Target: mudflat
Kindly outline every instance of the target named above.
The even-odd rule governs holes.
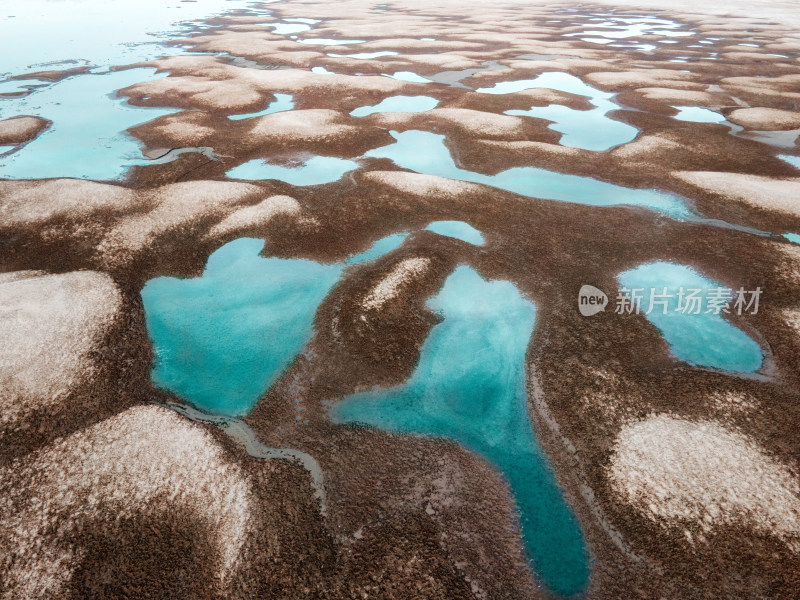
[[[413,2],[285,0],[266,4],[235,2],[152,20],[109,31],[108,47],[64,45],[57,56],[10,46],[0,61],[0,441],[0,598],[682,598],[794,598],[800,588],[800,210],[800,10],[790,2],[671,3]],[[19,10],[20,26],[63,19],[63,27],[102,28],[102,16],[71,21],[55,8],[36,17]],[[689,287],[708,293],[698,313],[685,309]]]

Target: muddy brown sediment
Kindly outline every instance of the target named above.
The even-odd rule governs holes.
[[[45,119],[28,116],[20,116],[6,119],[0,121],[0,145],[17,145],[29,142],[49,127],[51,123]]]
[[[754,141],[724,125],[676,121],[675,104],[712,107],[748,132],[796,127],[800,41],[791,19],[751,18],[687,2],[673,12],[615,5],[549,6],[509,3],[453,8],[453,3],[389,4],[384,14],[361,2],[306,2],[270,5],[273,18],[321,17],[308,36],[366,39],[366,44],[328,48],[300,45],[241,16],[213,20],[220,27],[182,40],[200,51],[228,53],[167,58],[151,63],[171,76],[121,90],[134,105],[182,108],[131,131],[149,149],[211,146],[220,159],[185,153],[172,162],[134,168],[121,183],[0,181],[0,259],[8,281],[26,276],[43,288],[30,297],[46,305],[48,278],[92,270],[120,296],[117,318],[99,321],[91,372],[56,396],[58,410],[30,391],[23,396],[43,417],[9,420],[13,437],[1,442],[6,519],[45,524],[24,540],[8,538],[0,561],[6,594],[48,584],[24,545],[37,539],[64,550],[64,582],[49,589],[53,598],[133,596],[220,598],[549,598],[527,563],[508,486],[488,462],[453,443],[331,424],[328,407],[354,391],[401,384],[414,370],[422,343],[439,318],[424,306],[458,264],[469,264],[486,278],[510,280],[537,305],[537,323],[527,356],[529,411],[534,428],[583,530],[592,562],[588,598],[793,598],[800,584],[793,506],[780,530],[766,518],[713,513],[700,500],[693,517],[667,518],[624,498],[625,436],[652,423],[681,423],[678,432],[704,422],[741,436],[797,479],[800,366],[800,250],[779,235],[800,229],[800,217],[789,200],[800,192],[800,171],[776,157],[800,150]],[[373,262],[352,266],[317,310],[314,339],[244,420],[262,444],[309,453],[321,466],[326,496],[324,515],[314,493],[312,476],[297,462],[254,458],[216,428],[149,405],[166,400],[148,381],[152,357],[139,293],[146,280],[160,275],[197,276],[213,250],[242,235],[264,238],[266,255],[341,261],[390,233],[410,232],[402,246]],[[225,171],[256,157],[287,163],[315,154],[354,158],[393,141],[388,130],[420,129],[443,134],[458,166],[490,175],[515,166],[531,166],[680,194],[706,217],[775,234],[772,238],[702,223],[679,222],[640,207],[595,207],[523,197],[494,188],[404,172],[387,160],[360,160],[361,169],[333,183],[308,187],[226,180]],[[764,289],[759,313],[730,319],[762,345],[766,368],[754,378],[694,368],[675,360],[657,330],[642,317],[602,313],[586,319],[575,308],[579,288],[588,282],[616,298],[618,273],[654,259],[678,261],[731,288]],[[136,506],[104,504],[91,519],[69,502],[57,511],[39,510],[34,474],[51,476],[91,497],[93,485],[55,461],[95,439],[90,455],[99,467],[154,426],[192,439],[215,459],[204,467],[174,459],[166,470],[175,486]],[[501,114],[553,102],[588,109],[584,98],[541,90],[495,97],[470,90],[561,69],[616,95],[613,117],[641,130],[635,141],[603,153],[564,147],[545,121]],[[594,44],[563,35],[593,28],[592,15],[650,15],[677,20],[698,34],[647,52]],[[218,524],[207,517],[219,498],[198,496],[203,484],[188,472],[218,469],[243,490],[250,510],[234,563],[228,572]],[[435,96],[440,105],[429,113],[351,117],[349,111],[396,94]],[[422,230],[433,220],[464,220],[484,233],[482,248]],[[381,75],[406,69],[424,75],[476,69],[454,85],[404,83]],[[292,93],[296,110],[239,122],[227,116],[264,109],[277,93]],[[403,285],[379,302],[365,302],[391,274],[403,271]],[[364,61],[325,55],[388,49],[400,55]],[[54,330],[49,352],[59,355],[72,339]],[[151,451],[143,463],[156,469],[163,459]],[[339,75],[312,75],[310,66],[324,66]],[[276,68],[248,69],[245,59]],[[3,381],[14,375],[1,363]],[[761,47],[738,46],[757,38]]]

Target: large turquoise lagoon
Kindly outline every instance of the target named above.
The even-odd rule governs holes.
[[[227,244],[212,254],[201,277],[190,279],[160,277],[148,281],[141,293],[145,309],[147,329],[155,350],[155,365],[150,376],[156,385],[179,395],[206,412],[232,416],[246,415],[270,386],[289,365],[311,337],[315,313],[319,305],[338,280],[344,267],[340,264],[325,264],[299,259],[265,258],[259,255],[265,242],[251,238],[242,238]]]
[[[209,413],[236,416],[246,415],[294,359],[311,337],[316,312],[320,304],[339,280],[345,267],[376,259],[400,246],[408,235],[404,233],[391,235],[376,241],[370,249],[345,261],[326,264],[304,259],[288,259],[262,256],[263,239],[241,238],[226,244],[211,254],[199,278],[158,277],[148,281],[141,292],[149,335],[155,351],[155,363],[150,377],[157,386],[181,396],[198,408]]]
[[[148,164],[137,141],[126,133],[127,129],[177,111],[173,109],[136,107],[116,94],[117,90],[145,81],[168,76],[149,68],[110,70],[116,67],[135,64],[187,51],[183,46],[163,43],[189,30],[207,27],[200,22],[213,15],[244,8],[264,14],[268,12],[253,6],[249,0],[205,0],[201,2],[183,2],[176,0],[141,0],[137,2],[102,0],[28,0],[14,3],[13,9],[0,16],[0,38],[4,47],[15,50],[0,53],[0,93],[30,92],[25,96],[0,98],[0,120],[24,114],[38,116],[52,122],[51,126],[35,140],[0,158],[0,178],[23,179],[66,177],[108,181],[122,178],[131,167]],[[58,81],[39,79],[12,80],[6,78],[44,71],[64,71],[77,68],[88,69],[88,72],[72,74]],[[96,24],[90,31],[85,31],[87,21]]]
[[[138,68],[101,74],[90,74],[74,76],[52,84],[23,97],[0,100],[0,119],[20,115],[33,115],[52,121],[52,125],[34,140],[12,153],[0,158],[0,178],[29,179],[66,177],[99,180],[113,180],[121,177],[132,167],[150,162],[142,155],[140,143],[126,132],[127,129],[177,111],[176,109],[136,107],[116,94],[116,90],[150,79],[165,77],[151,68]]]
[[[525,357],[533,330],[536,312],[534,305],[520,294],[514,285],[506,281],[486,281],[470,267],[460,266],[447,280],[439,294],[428,302],[428,306],[442,315],[443,321],[434,327],[422,348],[417,368],[407,382],[397,387],[367,391],[350,396],[332,408],[332,419],[341,424],[362,424],[394,432],[448,438],[483,456],[501,472],[511,487],[519,512],[525,545],[532,564],[545,585],[557,594],[567,596],[580,592],[587,584],[589,571],[584,540],[578,523],[562,495],[553,473],[534,435],[528,413],[525,384]]]

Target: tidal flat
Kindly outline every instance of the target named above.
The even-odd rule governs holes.
[[[525,1],[221,0],[33,0],[0,7],[0,449],[0,600],[92,598],[498,600],[657,598],[790,599],[800,587],[800,12],[792,3],[601,0],[591,3]]]

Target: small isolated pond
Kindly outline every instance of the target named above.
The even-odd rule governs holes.
[[[525,357],[534,326],[536,308],[508,281],[485,281],[471,268],[462,265],[449,277],[439,294],[428,303],[430,308],[441,313],[445,320],[433,328],[422,348],[417,368],[405,384],[390,389],[379,389],[350,396],[333,407],[331,415],[335,422],[366,425],[394,432],[448,438],[481,455],[496,467],[509,483],[518,508],[527,552],[535,570],[548,588],[557,594],[567,596],[580,592],[587,584],[589,572],[586,551],[580,527],[564,499],[545,457],[533,433],[528,413],[525,385]]]
[[[228,118],[232,120],[243,120],[263,116],[270,114],[292,110],[294,107],[293,96],[290,94],[275,93],[275,100],[268,105],[264,110],[253,113],[229,115]]]
[[[784,232],[783,237],[791,242],[796,244],[800,244],[800,235],[799,235],[795,233],[785,233]]]
[[[704,107],[692,106],[672,106],[680,112],[672,118],[683,121],[705,123],[722,123],[726,122],[726,117],[717,112]]]
[[[800,169],[800,156],[795,156],[782,154],[777,157],[782,160],[799,169]]]
[[[350,54],[327,53],[330,57],[349,58],[363,60],[368,60],[381,57],[398,55],[399,53],[395,51],[378,51],[374,52],[369,52]]]
[[[311,29],[311,25],[300,23],[269,23],[264,26],[272,29],[272,32],[278,35],[288,35],[307,31]]]
[[[676,358],[695,366],[712,368],[735,372],[752,373],[760,369],[764,360],[759,344],[731,323],[722,315],[708,312],[710,296],[714,294],[713,290],[721,288],[720,284],[701,275],[690,267],[673,263],[660,261],[644,264],[622,273],[618,277],[622,292],[633,298],[636,289],[641,294],[641,312],[648,312],[652,296],[654,302],[653,309],[645,316],[661,333]],[[704,300],[695,314],[696,301],[690,298],[699,297]],[[690,296],[692,290],[697,290],[697,294]]]
[[[384,76],[392,78],[396,80],[414,83],[431,83],[432,81],[413,72],[409,71],[398,71],[393,74],[384,74]]]
[[[384,237],[377,241],[369,248],[363,252],[352,256],[346,260],[346,264],[351,265],[355,265],[374,260],[385,254],[392,251],[401,246],[408,236],[408,233],[397,233]]]
[[[272,164],[262,159],[253,159],[233,168],[226,172],[226,176],[233,179],[248,180],[279,180],[297,186],[303,186],[318,185],[337,181],[346,173],[358,168],[358,162],[335,157],[315,156],[295,166],[287,166]]]
[[[307,38],[303,39],[299,39],[296,41],[303,44],[312,45],[335,46],[342,45],[360,44],[366,42],[366,40],[352,39],[315,38]]]
[[[461,240],[474,245],[479,246],[484,244],[484,239],[482,233],[467,223],[460,221],[436,221],[429,224],[426,229],[440,235]]]
[[[433,109],[438,105],[439,101],[433,97],[421,95],[419,96],[410,96],[399,95],[386,98],[376,105],[359,107],[350,112],[350,115],[356,117],[362,117],[377,113],[421,113]]]

